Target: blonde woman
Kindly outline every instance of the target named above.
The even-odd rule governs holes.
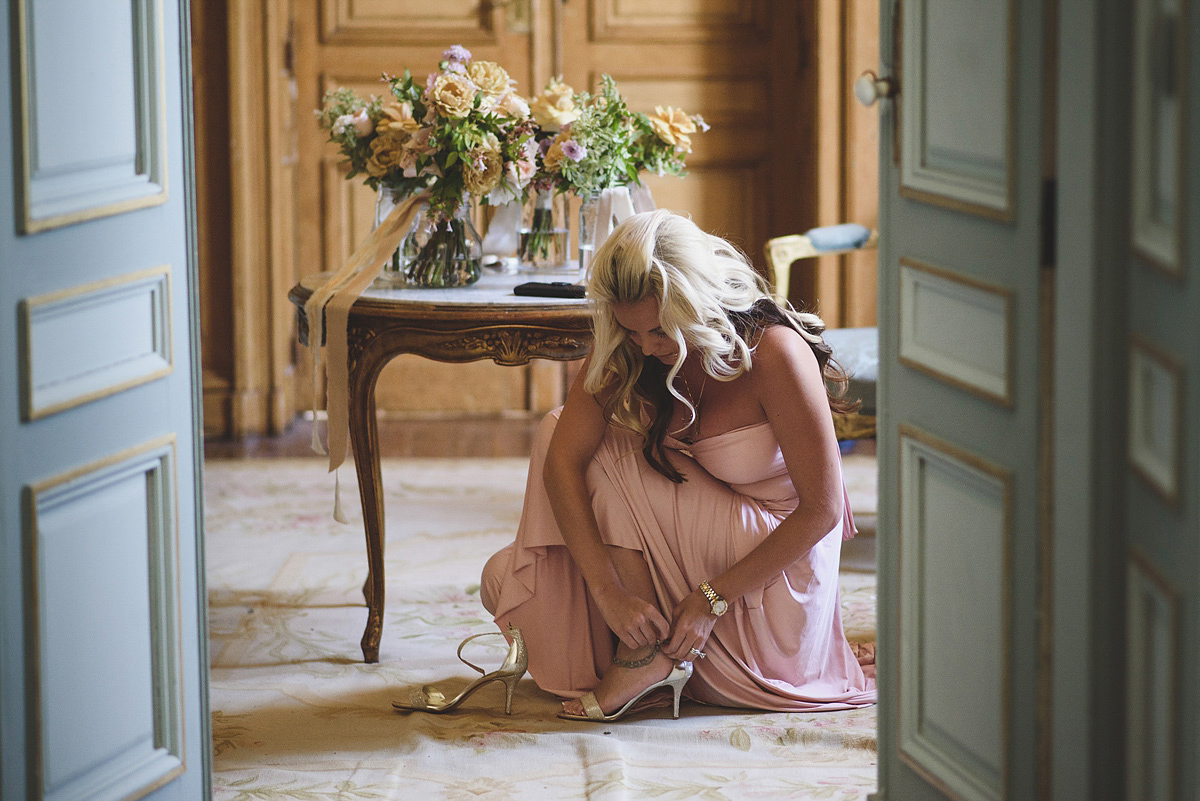
[[[647,707],[670,703],[677,718],[680,695],[708,704],[769,710],[847,709],[875,702],[874,680],[865,676],[842,631],[837,572],[841,540],[853,536],[831,413],[849,408],[826,384],[845,382],[821,336],[821,319],[778,304],[741,252],[680,215],[660,210],[636,215],[620,224],[595,255],[587,290],[594,305],[595,347],[562,408],[545,419],[535,441],[522,517],[515,542],[492,557],[483,571],[482,598],[502,630],[513,627],[523,633],[530,673],[541,688],[564,698],[562,718],[608,721]]]

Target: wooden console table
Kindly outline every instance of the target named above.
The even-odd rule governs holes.
[[[489,358],[501,365],[519,366],[534,358],[568,361],[586,357],[592,340],[590,314],[586,300],[516,296],[511,291],[516,284],[532,280],[564,280],[560,277],[487,274],[471,287],[442,290],[420,289],[368,290],[355,302],[349,313],[348,336],[349,395],[348,421],[366,534],[368,574],[363,590],[369,616],[361,642],[365,662],[377,662],[382,630],[385,588],[383,556],[384,510],[375,397],[376,380],[384,366],[397,355],[409,353],[444,362],[467,362]],[[308,345],[308,327],[303,305],[328,274],[307,275],[287,295],[298,308],[299,339]]]

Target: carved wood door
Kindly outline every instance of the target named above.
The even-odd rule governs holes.
[[[633,3],[616,0],[515,0],[506,4],[461,0],[370,0],[294,3],[294,62],[300,116],[319,106],[324,91],[344,85],[362,94],[381,93],[380,74],[410,68],[417,77],[434,70],[443,51],[454,43],[467,47],[475,57],[498,61],[517,81],[522,95],[532,95],[557,73],[576,89],[594,88],[603,73],[614,77],[633,110],[652,111],[656,105],[681,107],[706,118],[713,130],[695,137],[687,178],[647,177],[657,205],[688,213],[700,226],[734,240],[758,263],[766,238],[815,226],[813,114],[804,107],[815,91],[810,55],[815,7],[787,2],[718,0],[686,5],[662,0]],[[542,411],[562,401],[563,365],[536,362],[523,369],[503,368],[487,362],[447,366],[403,355],[385,369],[376,392],[380,410],[412,412],[495,413],[512,410]],[[310,126],[300,117],[296,172],[297,250],[301,273],[339,268],[372,226],[374,194],[360,183],[343,180],[338,154],[314,121]]]

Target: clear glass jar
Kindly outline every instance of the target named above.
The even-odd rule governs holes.
[[[470,203],[465,197],[457,206],[453,215],[430,217],[425,213],[420,213],[414,233],[403,242],[401,257],[405,262],[403,268],[404,286],[420,288],[447,288],[468,286],[478,281],[482,273],[482,240],[472,221]]]
[[[569,257],[569,231],[566,196],[551,189],[534,189],[524,207],[522,222],[519,232],[517,253],[520,267],[540,270],[566,268]]]

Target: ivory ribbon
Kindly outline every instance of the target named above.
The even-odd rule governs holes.
[[[348,315],[350,307],[378,275],[411,227],[416,216],[428,202],[429,193],[423,191],[412,195],[396,206],[371,233],[343,267],[312,293],[305,306],[309,330],[309,345],[313,360],[313,407],[315,412],[318,402],[321,378],[326,377],[328,454],[330,458],[329,471],[333,472],[345,461],[349,442],[348,408],[349,394],[348,349]],[[317,453],[326,453],[321,444],[314,415],[312,446]],[[324,364],[320,358],[323,340],[326,358]]]

